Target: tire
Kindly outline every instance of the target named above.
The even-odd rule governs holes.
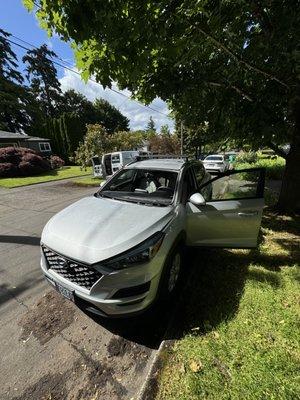
[[[160,300],[164,301],[169,300],[174,297],[179,288],[182,276],[183,265],[184,253],[184,248],[183,244],[178,244],[169,254],[165,263],[164,268],[162,273],[158,296]]]

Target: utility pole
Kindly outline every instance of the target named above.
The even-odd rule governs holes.
[[[181,135],[181,156],[183,156],[183,124],[182,120],[180,125]]]

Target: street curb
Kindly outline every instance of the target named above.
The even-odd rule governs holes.
[[[159,369],[160,371],[161,363],[161,358],[160,358],[162,351],[165,347],[166,340],[163,340],[160,345],[153,358],[151,362],[149,370],[146,376],[145,381],[140,390],[138,394],[137,400],[150,400],[149,394],[151,396],[152,392],[152,388],[156,381],[157,376]]]
[[[160,371],[163,364],[163,359],[162,355],[163,351],[171,347],[175,343],[176,339],[166,339],[173,326],[175,317],[177,313],[179,306],[180,302],[179,300],[174,308],[173,312],[166,330],[164,334],[164,338],[161,343],[152,361],[144,383],[141,388],[138,394],[137,400],[153,400],[156,393],[157,387],[157,382],[158,374]]]

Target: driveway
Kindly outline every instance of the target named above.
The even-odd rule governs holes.
[[[0,196],[0,369],[0,396],[1,400],[12,399],[29,400],[52,399],[137,399],[139,391],[145,379],[151,361],[160,343],[168,319],[162,310],[151,313],[143,318],[136,318],[131,320],[109,321],[88,316],[60,296],[45,282],[39,267],[39,244],[42,228],[51,216],[69,204],[85,196],[92,195],[95,189],[74,187],[68,182],[52,182],[32,186],[13,189],[1,189]]]

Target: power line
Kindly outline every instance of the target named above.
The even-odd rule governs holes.
[[[171,120],[173,119],[166,114],[150,106],[144,104],[117,90],[112,88],[108,88],[108,89],[117,94],[124,97],[128,100],[134,101],[136,103],[140,106],[143,107],[160,114],[169,119]],[[80,76],[81,78],[81,74],[77,71],[65,65],[67,62],[59,57],[57,55],[56,58],[60,60],[63,64],[60,63],[56,61],[55,61],[52,56],[50,61],[51,61],[56,65],[71,72]],[[6,38],[7,41],[23,49],[24,50],[28,51],[32,50],[32,49],[15,42],[12,40],[8,38]],[[12,34],[10,35],[19,41],[32,47],[33,48],[37,49],[38,47]],[[95,80],[91,78],[88,79],[88,80],[102,87],[103,87],[100,83]],[[71,65],[70,63],[67,64]]]

